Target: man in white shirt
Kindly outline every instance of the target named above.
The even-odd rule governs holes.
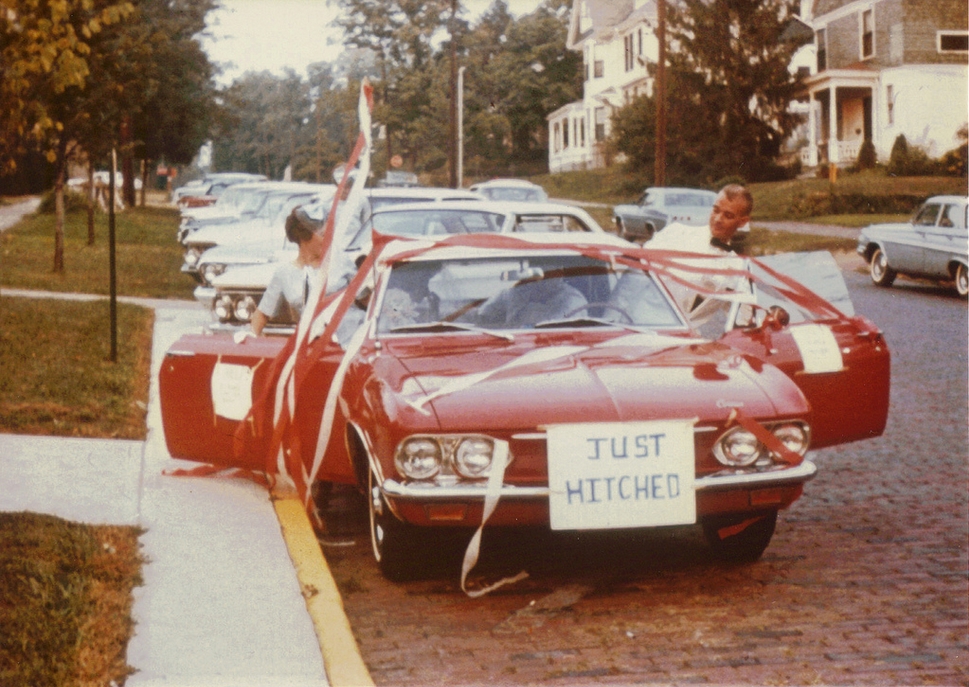
[[[723,188],[715,199],[708,226],[690,226],[677,223],[667,225],[645,244],[645,248],[682,251],[707,255],[725,256],[723,260],[697,260],[686,264],[709,268],[738,269],[743,268],[743,262],[736,254],[732,241],[737,231],[749,221],[753,206],[753,200],[748,189],[740,184],[731,184]],[[724,316],[730,304],[706,296],[672,280],[667,280],[667,286],[694,326],[700,329],[716,316]],[[732,292],[747,288],[734,276],[705,274],[683,270],[675,272],[677,276],[707,291]]]

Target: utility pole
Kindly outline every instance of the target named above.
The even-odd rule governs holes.
[[[458,0],[451,0],[451,13],[449,28],[451,40],[450,49],[450,103],[449,160],[449,187],[458,188],[457,153],[457,62],[456,36]]]
[[[656,123],[654,173],[654,186],[663,187],[666,182],[666,42],[666,0],[657,0],[657,21],[658,58],[655,88],[656,102]]]

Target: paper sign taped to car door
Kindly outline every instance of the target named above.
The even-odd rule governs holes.
[[[254,369],[244,365],[224,363],[220,361],[215,364],[211,379],[211,391],[214,411],[216,415],[235,420],[240,420],[244,419],[252,404],[252,384]]]
[[[548,426],[547,437],[551,529],[555,530],[632,528],[696,523],[695,476],[694,419],[638,422],[592,423]]]
[[[833,333],[829,327],[818,324],[803,324],[791,327],[791,333],[803,360],[805,373],[815,373],[836,372],[843,369],[843,359],[840,349]]]

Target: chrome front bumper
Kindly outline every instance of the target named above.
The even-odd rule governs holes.
[[[695,492],[736,489],[792,486],[810,481],[816,474],[817,466],[807,459],[798,465],[793,467],[780,467],[770,470],[754,472],[726,469],[717,473],[698,478],[694,482]],[[380,488],[386,496],[399,499],[436,500],[483,499],[487,490],[485,481],[442,486],[431,483],[415,483],[403,484],[392,479],[385,479]],[[520,487],[513,485],[503,484],[499,493],[501,499],[548,499],[550,494],[549,487]]]

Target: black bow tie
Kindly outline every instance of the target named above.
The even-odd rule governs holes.
[[[716,237],[712,237],[710,241],[710,246],[729,252],[734,252],[735,248],[728,243]]]

